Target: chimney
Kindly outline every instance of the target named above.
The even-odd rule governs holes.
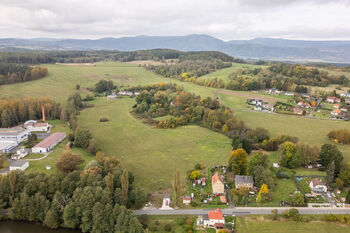
[[[43,104],[42,107],[42,119],[44,123],[46,121],[45,116],[45,110]]]

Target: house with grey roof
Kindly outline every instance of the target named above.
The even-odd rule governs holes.
[[[243,188],[243,187],[245,188],[252,189],[254,187],[254,183],[253,178],[252,176],[247,176],[235,175],[235,185],[236,189]]]

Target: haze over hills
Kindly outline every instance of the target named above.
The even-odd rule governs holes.
[[[8,38],[0,39],[0,48],[4,51],[9,51],[21,49],[66,50],[117,50],[126,51],[161,48],[174,49],[182,51],[220,51],[236,57],[248,59],[282,60],[295,61],[312,61],[344,63],[350,63],[350,41],[316,41],[260,38],[249,40],[237,40],[225,41],[206,35],[188,35],[186,36],[144,36],[113,38],[103,38],[94,40],[88,39],[60,39],[44,38],[26,39]]]

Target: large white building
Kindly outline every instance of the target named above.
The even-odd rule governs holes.
[[[9,169],[10,171],[17,170],[22,170],[22,171],[26,170],[29,166],[29,162],[24,160],[16,160],[15,162],[10,165]]]
[[[30,131],[22,126],[16,126],[18,127],[6,128],[0,128],[0,152],[2,152],[6,153],[10,151],[18,145],[18,144],[27,139],[30,134]]]
[[[65,139],[66,135],[64,132],[57,132],[52,134],[36,145],[32,148],[32,153],[46,153],[53,149],[56,145]]]
[[[45,132],[49,131],[49,130],[51,126],[46,122],[38,122],[34,120],[29,120],[24,123],[24,127],[28,129],[31,132]]]

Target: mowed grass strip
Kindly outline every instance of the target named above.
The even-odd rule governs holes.
[[[102,99],[95,102],[95,107],[90,109],[83,110],[79,117],[79,124],[91,130],[99,148],[108,155],[117,157],[125,167],[131,170],[136,177],[136,182],[140,185],[147,188],[151,191],[158,190],[163,190],[171,186],[175,170],[179,169],[181,174],[184,176],[188,170],[192,169],[196,163],[202,163],[208,166],[216,164],[224,164],[227,162],[231,148],[231,140],[227,137],[223,135],[198,126],[187,126],[174,129],[158,129],[145,124],[140,120],[133,117],[130,113],[135,102],[135,99],[125,98],[110,101]],[[110,121],[102,123],[98,121],[102,117],[107,117]]]

